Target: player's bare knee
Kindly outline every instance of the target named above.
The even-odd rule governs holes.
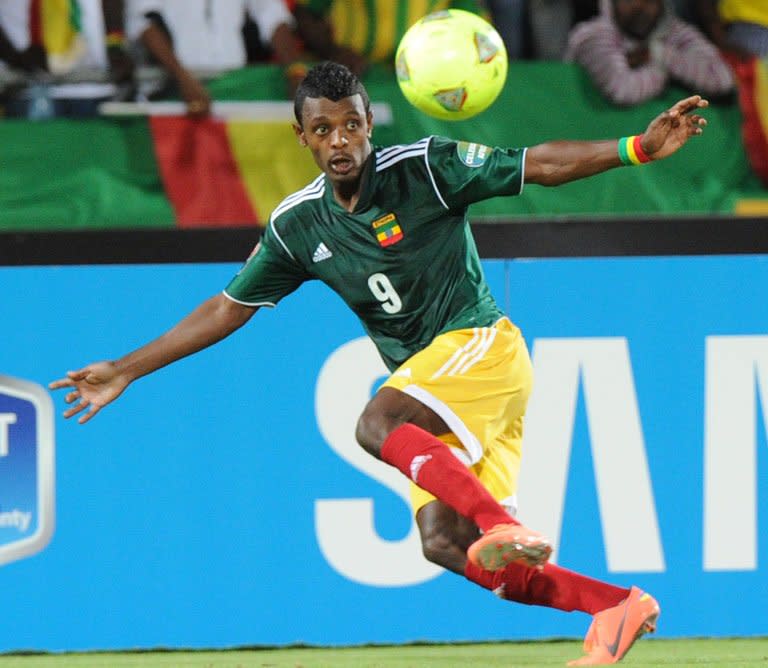
[[[409,415],[401,409],[400,405],[391,401],[391,393],[381,392],[368,403],[358,421],[356,428],[356,440],[364,449],[375,457],[380,458],[382,445],[391,432],[401,425],[408,421]]]
[[[363,413],[358,419],[355,432],[355,436],[356,440],[361,447],[371,454],[377,457],[379,456],[380,446],[376,449],[376,444],[372,436],[369,421],[365,413]]]
[[[366,408],[358,420],[355,433],[357,442],[370,454],[380,459],[382,445],[390,431],[383,416],[377,411]]]

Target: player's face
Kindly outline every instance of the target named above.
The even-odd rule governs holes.
[[[350,185],[358,182],[365,162],[372,150],[370,139],[372,127],[372,115],[366,112],[360,95],[354,95],[335,102],[326,98],[306,98],[302,111],[302,124],[294,126],[297,135],[301,144],[309,147],[316,163],[332,182],[339,185]]]
[[[642,40],[647,38],[655,27],[662,15],[664,10],[663,0],[613,0],[615,21],[621,30],[632,37]]]

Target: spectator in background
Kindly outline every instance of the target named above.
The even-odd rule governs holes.
[[[696,12],[695,3],[699,0],[671,0],[672,5],[677,16],[690,23],[697,24],[696,17]]]
[[[526,4],[530,5],[533,0],[486,0],[486,4],[490,14],[491,21],[503,40],[510,60],[520,60],[525,54],[527,47],[525,32],[526,22]],[[570,0],[553,0],[557,2],[570,2]]]
[[[734,91],[734,80],[731,70],[712,43],[693,26],[678,18],[666,0],[601,0],[601,16],[577,25],[570,33],[565,59],[578,63],[586,69],[598,89],[612,102],[619,105],[631,105],[644,102],[659,95],[673,82],[711,97],[720,97]]]
[[[8,20],[8,16],[3,16],[3,6],[0,5],[0,60],[6,63],[10,68],[30,74],[48,71],[46,53],[42,45],[29,43],[24,47],[18,47],[5,31],[4,26],[13,27],[13,22]],[[6,14],[10,5],[5,5]]]
[[[570,31],[576,23],[592,18],[598,14],[597,0],[486,0],[494,23],[504,39],[511,59],[523,57],[539,60],[561,61],[565,52]],[[523,45],[521,50],[510,49],[509,43]]]
[[[764,57],[768,56],[768,0],[697,0],[696,9],[698,19],[702,28],[718,48],[742,58],[748,59],[754,56]]]
[[[370,63],[393,63],[398,43],[408,28],[424,15],[437,11],[452,8],[481,13],[481,6],[477,0],[393,0],[386,2],[371,0],[294,0],[295,4],[293,11],[297,22],[297,30],[307,49],[319,59],[331,60],[345,65],[357,75],[361,74]]]
[[[575,21],[575,10],[573,0],[528,0],[528,9],[530,44],[531,55],[534,59],[547,60],[562,60],[566,47],[569,33]]]
[[[56,3],[44,3],[40,0],[1,0],[0,5],[0,58],[12,69],[28,75],[3,91],[5,113],[10,116],[50,117],[55,115],[80,117],[96,115],[100,102],[118,97],[124,99],[133,95],[133,63],[125,48],[123,0],[66,0]]]
[[[158,63],[171,77],[191,116],[201,117],[209,115],[211,107],[211,98],[200,77],[243,67],[248,61],[243,34],[246,13],[258,27],[262,40],[270,46],[274,61],[285,66],[288,93],[291,94],[307,70],[299,60],[300,48],[294,33],[294,19],[282,0],[128,0],[128,33],[130,38],[139,42],[154,62]]]

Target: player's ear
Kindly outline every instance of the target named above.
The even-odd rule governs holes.
[[[302,127],[297,123],[293,123],[292,126],[295,133],[298,139],[299,143],[302,147],[307,147],[307,142],[306,137]]]
[[[373,116],[372,111],[369,110],[366,115],[367,125],[367,136],[369,139],[372,137],[373,123]]]

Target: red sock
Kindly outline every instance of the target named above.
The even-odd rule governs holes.
[[[576,610],[592,614],[617,605],[629,595],[629,590],[605,583],[549,563],[545,564],[542,571],[516,563],[511,563],[503,569],[495,572],[486,571],[468,561],[465,568],[465,576],[471,581],[494,592],[502,598],[530,605],[539,605],[566,611]]]
[[[517,523],[489,493],[472,473],[455,457],[444,443],[426,431],[412,424],[406,423],[391,432],[382,445],[381,459],[397,468],[421,487],[466,517],[474,521],[481,530],[486,531],[498,523]]]

